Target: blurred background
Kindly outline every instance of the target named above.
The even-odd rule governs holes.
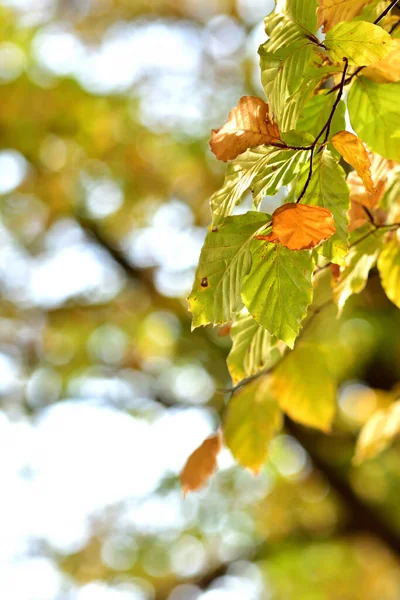
[[[242,94],[261,94],[256,47],[264,40],[263,17],[273,9],[273,0],[0,0],[0,598],[7,600],[376,600],[400,599],[400,510],[400,447],[396,444],[376,459],[356,468],[350,463],[356,434],[373,411],[392,402],[400,366],[400,313],[385,297],[373,271],[365,294],[352,300],[339,321],[330,304],[313,320],[306,337],[327,345],[333,369],[341,381],[334,433],[328,437],[294,427],[272,441],[269,460],[258,479],[235,465],[227,450],[220,455],[218,472],[206,489],[183,499],[177,477],[189,454],[217,427],[226,396],[217,390],[231,386],[225,362],[231,341],[211,328],[191,332],[186,300],[210,216],[207,200],[222,182],[225,167],[214,159],[208,148],[209,130],[221,125]],[[320,276],[316,299],[329,294],[329,277]],[[268,210],[282,202],[280,197],[264,201]]]

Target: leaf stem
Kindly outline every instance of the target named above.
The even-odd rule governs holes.
[[[321,150],[328,141],[332,123],[336,110],[343,94],[348,64],[347,58],[344,58],[345,65],[343,71],[338,93],[330,113],[327,121],[315,139],[310,149],[310,166],[308,176],[302,191],[296,202],[299,203],[305,195],[311,180],[313,172],[313,160],[316,146],[323,135],[325,133],[324,141],[320,149]]]

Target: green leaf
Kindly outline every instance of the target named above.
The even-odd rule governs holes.
[[[400,242],[397,232],[391,241],[389,241],[384,247],[378,259],[378,269],[380,274],[382,286],[389,299],[400,309]]]
[[[336,98],[334,94],[330,94],[322,93],[311,97],[304,106],[302,113],[297,123],[297,130],[302,131],[306,131],[316,137],[320,132],[328,120],[334,102]],[[332,136],[338,132],[346,129],[345,115],[346,107],[344,102],[340,101],[333,118],[330,131]]]
[[[211,197],[211,204],[213,215],[213,225],[219,225],[228,216],[232,213],[233,207],[239,203],[243,195],[254,183],[255,189],[255,195],[254,202],[256,206],[260,203],[264,195],[275,195],[282,186],[290,182],[301,167],[306,158],[304,151],[280,150],[272,147],[260,146],[246,151],[229,164],[223,187]]]
[[[341,274],[339,281],[333,286],[333,297],[337,304],[340,313],[349,297],[353,294],[361,292],[365,287],[367,283],[370,270],[376,263],[381,248],[382,240],[385,232],[381,229],[377,230],[372,229],[368,222],[365,226],[361,227],[354,232],[350,239],[352,245],[347,258],[347,266]]]
[[[234,457],[241,465],[256,473],[260,471],[266,461],[269,443],[274,436],[282,427],[282,414],[276,402],[269,391],[269,377],[261,377],[246,385],[233,395],[225,412],[222,428],[224,441]]]
[[[253,255],[253,263],[250,273],[245,279],[242,289],[242,298],[246,307],[255,320],[272,334],[292,347],[301,327],[301,323],[305,317],[313,296],[312,275],[315,263],[309,251],[292,251],[278,244],[253,241],[251,248]]]
[[[366,66],[374,63],[382,59],[391,51],[392,45],[392,40],[391,35],[377,25],[371,23],[360,21],[352,21],[348,22],[340,22],[327,32],[324,43],[334,60],[339,62],[347,57],[349,64],[359,66]]]
[[[208,233],[201,254],[193,288],[188,300],[193,317],[192,329],[209,323],[220,324],[230,321],[235,313],[241,309],[240,289],[244,276],[250,271],[252,258],[251,259],[250,243],[255,233],[264,227],[267,222],[271,220],[270,215],[254,212],[248,212],[247,214],[228,218],[221,226]]]
[[[288,150],[276,151],[270,151],[270,157],[267,164],[263,165],[254,179],[252,184],[253,198],[253,203],[257,208],[265,196],[272,196],[276,194],[282,186],[286,185],[292,181],[295,176],[302,168],[307,161],[309,155],[309,151],[298,151]]]
[[[302,424],[320,429],[326,432],[330,430],[335,413],[336,395],[335,383],[328,365],[328,362],[322,347],[306,343],[300,344],[279,363],[272,376],[272,389],[279,405],[293,420]]]
[[[316,46],[310,43],[307,39],[303,39],[301,43],[297,42],[290,45],[286,44],[283,48],[276,52],[271,52],[271,41],[267,42],[259,48],[261,72],[261,80],[272,111],[277,121],[281,132],[297,129],[297,123],[303,111],[304,106],[317,86],[330,76],[340,71],[339,66],[323,66],[322,58],[316,50]]]
[[[336,231],[317,251],[328,259],[337,264],[344,265],[344,260],[348,252],[348,220],[347,213],[350,207],[350,194],[348,186],[346,182],[346,175],[343,169],[337,162],[329,151],[326,151],[315,160],[313,175],[306,194],[302,202],[310,205],[323,207],[329,209],[333,215],[335,223]],[[297,189],[302,189],[305,181],[305,174],[302,179],[303,179]]]
[[[388,159],[400,160],[400,82],[384,84],[374,82],[364,77],[359,77],[352,86],[348,98],[348,107],[351,124],[359,137],[375,152]]]
[[[246,378],[256,374],[260,371],[271,367],[279,357],[280,353],[276,347],[278,341],[264,328],[255,321],[245,308],[237,314],[230,333],[233,341],[233,345],[227,360],[228,369],[232,378],[234,385]]]
[[[355,452],[354,463],[359,465],[364,459],[369,459],[374,457],[388,447],[393,440],[400,432],[400,401],[394,403],[386,409],[376,411],[365,424],[358,438]]]

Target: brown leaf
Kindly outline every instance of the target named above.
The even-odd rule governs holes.
[[[367,67],[363,71],[363,75],[364,75],[373,81],[380,83],[398,82],[400,79],[400,39],[393,39],[393,45],[394,49],[387,55],[383,59],[372,65]]]
[[[269,114],[269,106],[262,100],[256,97],[250,96],[244,96],[239,101],[237,106],[232,109],[224,126],[217,130],[213,130],[210,143],[211,150],[219,160],[225,161],[232,160],[249,148],[256,146],[273,142],[280,139],[278,126],[272,120]]]
[[[367,214],[363,207],[367,207],[370,211],[376,208],[386,190],[388,178],[394,166],[394,162],[390,161],[368,151],[369,158],[371,165],[371,174],[376,187],[375,192],[371,193],[366,190],[361,178],[356,171],[350,172],[347,177],[347,182],[350,189],[350,193],[351,207],[349,213],[350,224],[349,225],[349,232],[353,231],[365,223],[368,219]]]
[[[221,450],[221,435],[218,433],[207,438],[203,442],[189,457],[180,475],[183,492],[185,494],[190,491],[197,490],[203,487],[216,469],[218,452]]]
[[[340,131],[333,136],[332,143],[335,149],[341,154],[345,161],[353,167],[361,178],[366,189],[371,193],[375,193],[376,191],[371,175],[371,163],[366,148],[360,139],[355,135],[346,131]]]
[[[324,32],[326,32],[339,22],[345,21],[349,21],[360,14],[365,6],[372,2],[372,0],[318,0],[319,7],[318,10],[318,26],[324,25]]]
[[[331,274],[334,281],[336,282],[339,280],[341,271],[340,266],[334,263],[331,263],[330,266]]]
[[[328,209],[320,207],[293,203],[287,203],[275,210],[272,216],[272,233],[268,236],[257,236],[256,239],[264,239],[274,243],[279,242],[284,246],[292,250],[302,250],[314,248],[321,242],[325,240],[335,233],[335,229],[334,220],[332,214]]]

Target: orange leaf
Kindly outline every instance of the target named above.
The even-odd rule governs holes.
[[[361,178],[366,189],[371,193],[377,192],[371,176],[371,163],[366,148],[360,139],[355,135],[346,131],[340,131],[333,136],[332,141],[334,148],[341,154],[345,161],[353,167]]]
[[[367,207],[370,211],[376,208],[386,190],[389,176],[394,166],[394,162],[390,161],[368,151],[371,167],[371,174],[376,187],[376,191],[372,193],[367,191],[359,175],[354,171],[350,172],[347,177],[347,182],[350,189],[350,193],[351,207],[349,213],[350,222],[349,227],[350,232],[355,230],[368,220],[367,213],[364,211],[363,206]]]
[[[210,143],[211,150],[219,160],[225,161],[232,160],[249,148],[263,144],[267,144],[280,139],[278,126],[272,121],[269,112],[269,106],[262,100],[256,97],[250,96],[244,96],[239,101],[237,106],[232,109],[228,116],[228,120],[223,127],[217,130],[213,130]]]
[[[363,69],[363,75],[376,82],[381,83],[398,82],[400,79],[400,39],[393,39],[393,50],[381,60]]]
[[[359,15],[364,7],[365,6],[372,2],[372,0],[318,0],[319,7],[318,10],[318,26],[324,25],[324,32],[326,32],[339,22],[348,21]]]
[[[284,246],[292,250],[302,250],[314,248],[321,242],[325,240],[335,233],[335,229],[334,220],[332,214],[328,209],[320,207],[293,203],[288,203],[275,210],[272,216],[272,233],[268,236],[259,236],[255,239],[265,239],[274,243],[279,242]]]
[[[217,456],[221,448],[221,435],[218,433],[203,441],[203,443],[190,455],[180,475],[183,492],[185,494],[190,491],[198,490],[205,485],[215,470],[217,463]]]

